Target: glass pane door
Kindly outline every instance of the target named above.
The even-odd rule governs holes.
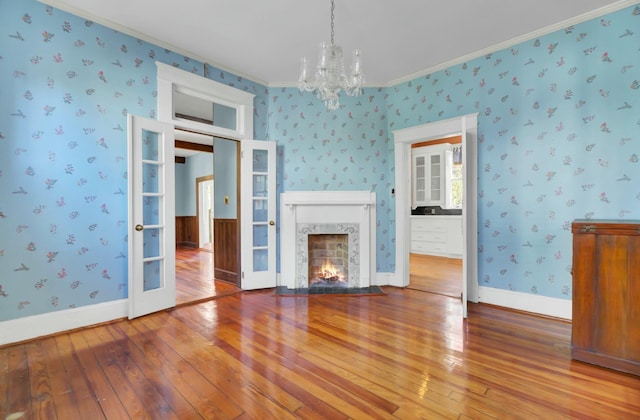
[[[253,150],[252,157],[252,169],[253,175],[252,189],[253,211],[253,223],[252,221],[253,233],[252,237],[253,243],[253,267],[254,271],[266,271],[269,269],[268,252],[268,199],[268,151],[264,150]]]
[[[174,306],[175,302],[175,259],[174,182],[173,125],[139,117],[129,116],[129,250],[129,317],[131,318]]]
[[[160,181],[164,176],[164,165],[160,164],[163,160],[160,155],[159,134],[148,130],[142,130],[142,155],[143,181],[142,185],[143,227],[143,291],[147,291],[157,289],[164,286],[164,274],[161,269],[163,257],[161,240],[166,227],[161,221],[161,210],[164,206],[165,195]]]
[[[242,151],[241,166],[241,212],[242,228],[241,247],[242,251],[241,260],[241,288],[246,289],[252,289],[276,287],[276,201],[275,160],[276,149],[275,142],[267,141],[243,140],[241,144]]]

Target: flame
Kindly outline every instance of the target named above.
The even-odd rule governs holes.
[[[339,273],[338,269],[332,264],[328,261],[325,261],[322,266],[319,275],[320,278],[327,279],[334,277],[342,277]]]

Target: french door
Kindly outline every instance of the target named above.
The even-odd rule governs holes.
[[[171,124],[136,116],[128,115],[128,178],[129,212],[128,245],[129,265],[128,281],[129,319],[175,306],[176,291],[175,286],[175,187],[174,128]]]
[[[276,143],[271,141],[242,140],[241,145],[241,288],[245,290],[276,287],[276,177],[275,173],[276,163]]]

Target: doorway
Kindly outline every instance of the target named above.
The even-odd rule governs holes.
[[[462,155],[461,151],[462,135],[417,142],[411,145],[411,158],[409,168],[411,179],[411,214],[409,223],[411,227],[411,240],[409,260],[409,283],[408,288],[460,299],[462,295],[462,200],[464,189]]]
[[[216,201],[224,201],[224,197],[215,197],[221,194],[229,195],[228,188],[232,189],[234,193],[237,188],[237,171],[228,172],[223,165],[216,165],[216,159],[235,160],[237,156],[229,156],[228,147],[218,147],[214,153],[215,145],[221,142],[229,143],[235,151],[236,141],[216,138],[209,135],[191,133],[186,134],[176,129],[176,161],[175,166],[176,194],[176,305],[203,301],[240,290],[235,283],[216,279],[216,266],[215,221],[218,213],[222,213],[219,206],[216,212]],[[216,189],[217,182],[223,183]],[[234,257],[239,258],[236,251]],[[221,171],[220,176],[215,176]]]
[[[410,271],[409,257],[410,253],[410,229],[409,218],[411,211],[411,178],[406,168],[410,166],[411,156],[411,144],[425,140],[450,137],[458,135],[462,135],[462,159],[464,168],[463,181],[462,226],[463,237],[462,250],[462,310],[463,318],[467,318],[467,301],[478,302],[479,292],[477,265],[478,261],[477,238],[477,122],[477,113],[475,113],[394,131],[395,172],[396,224],[396,273],[398,280],[398,286],[405,287],[409,285]]]
[[[235,286],[245,288],[274,287],[276,283],[275,258],[276,213],[275,208],[275,142],[258,142],[251,140],[254,132],[253,128],[254,94],[207,78],[207,65],[204,63],[202,76],[157,61],[158,99],[158,120],[169,122],[178,131],[199,136],[208,136],[209,140],[219,138],[232,145],[235,157],[214,163],[216,169],[214,193],[214,277],[234,282]],[[223,202],[227,209],[234,209],[236,213],[217,224],[218,201],[215,197],[220,192],[218,168],[227,164],[233,185],[226,194],[223,190]],[[252,180],[257,178],[268,178],[270,187],[259,196],[253,196]],[[255,215],[262,215],[252,210],[258,202],[268,203],[265,220],[255,220]],[[267,226],[266,235],[268,246],[261,245],[265,235],[257,235],[255,231],[263,232],[263,226]],[[239,206],[241,202],[255,204]],[[253,244],[258,239],[262,241],[259,245]],[[240,231],[246,240],[240,240]],[[258,165],[263,162],[269,162],[266,166]],[[269,264],[258,264],[263,261]]]
[[[196,201],[197,215],[198,237],[198,248],[211,252],[213,252],[213,229],[214,225],[213,221],[214,215],[213,201],[214,189],[214,184],[213,175],[204,176],[196,178]]]

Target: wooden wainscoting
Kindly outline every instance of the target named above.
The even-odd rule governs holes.
[[[175,227],[176,231],[176,245],[180,246],[196,248],[198,247],[198,233],[197,216],[176,216],[176,223]]]
[[[214,256],[215,278],[219,280],[229,281],[239,286],[239,262],[238,219],[226,219],[214,218]]]

